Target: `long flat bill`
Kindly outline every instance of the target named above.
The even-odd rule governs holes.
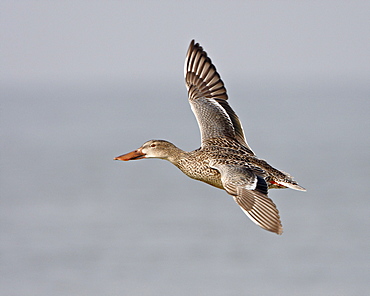
[[[140,152],[142,151],[138,149],[134,151],[128,153],[114,158],[114,160],[119,160],[124,161],[135,160],[145,158],[146,153]]]

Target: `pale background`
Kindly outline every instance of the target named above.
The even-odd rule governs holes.
[[[0,1],[1,62],[0,157],[1,182],[0,219],[0,294],[8,296],[41,295],[176,295],[285,295],[368,295],[370,288],[370,200],[368,195],[370,140],[369,136],[370,62],[370,1],[29,1]],[[151,138],[168,139],[187,151],[198,148],[200,140],[197,124],[188,104],[183,77],[183,64],[189,41],[194,38],[200,42],[215,63],[227,87],[231,104],[241,119],[249,142],[254,151],[273,165],[292,174],[308,191],[304,193],[291,190],[271,191],[270,195],[279,207],[285,231],[281,237],[264,231],[252,223],[226,193],[188,178],[170,164],[159,160],[145,160],[125,163],[113,161],[113,157],[137,148]]]

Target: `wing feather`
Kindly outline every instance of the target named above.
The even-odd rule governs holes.
[[[261,227],[269,231],[274,232],[281,235],[283,231],[278,210],[272,200],[257,191],[253,191],[241,188],[238,195],[233,198],[238,204],[246,215],[254,222]],[[254,206],[250,207],[251,203]]]
[[[250,168],[221,163],[220,161],[212,161],[210,165],[221,173],[221,180],[224,188],[234,199],[244,212],[254,223],[267,230],[278,234],[282,234],[282,227],[278,210],[272,200],[268,196],[268,188],[266,182],[263,177],[256,175]]]
[[[228,98],[227,91],[221,78],[210,58],[200,45],[192,40],[188,50],[185,62],[185,79],[188,92],[189,100],[198,122],[202,137],[202,145],[206,145],[206,141],[212,137],[219,138],[228,138],[238,142],[251,150],[246,141],[243,129],[240,121],[238,117],[227,102]],[[206,119],[199,117],[204,115]]]

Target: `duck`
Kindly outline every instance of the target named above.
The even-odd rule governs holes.
[[[289,188],[300,191],[306,191],[306,189],[298,184],[291,175],[275,168],[268,164],[265,160],[258,158],[248,144],[239,118],[228,103],[228,95],[224,84],[215,66],[206,52],[199,43],[192,40],[187,51],[184,70],[185,82],[188,92],[188,100],[199,126],[201,137],[201,145],[198,149],[188,152],[181,149],[166,140],[150,140],[146,142],[139,148],[133,151],[114,158],[116,160],[126,161],[153,158],[167,160],[180,169],[184,174],[193,179],[198,180],[225,191],[232,197],[242,210],[255,224],[268,231],[281,235],[283,230],[278,209],[275,204],[268,196],[269,189],[276,189]]]

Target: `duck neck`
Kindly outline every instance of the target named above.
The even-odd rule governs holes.
[[[181,149],[177,147],[174,147],[170,154],[166,159],[167,160],[171,162],[173,164],[177,166],[178,166],[179,161],[185,157],[187,157],[186,156],[188,152],[184,151]]]

